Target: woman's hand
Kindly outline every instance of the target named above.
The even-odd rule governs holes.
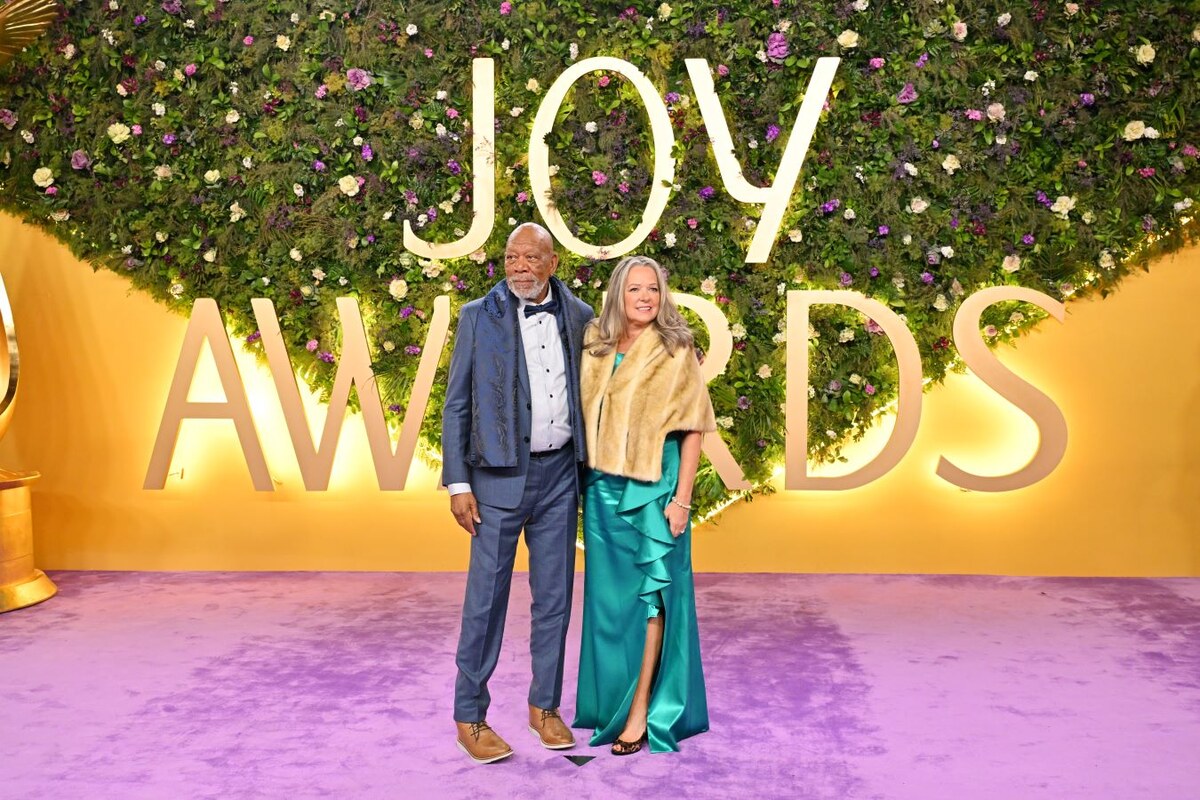
[[[674,502],[669,502],[664,512],[672,536],[679,537],[685,530],[690,517],[690,510],[678,505]]]

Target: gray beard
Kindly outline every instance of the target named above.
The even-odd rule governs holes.
[[[548,281],[535,281],[531,288],[523,292],[514,285],[511,279],[506,278],[506,282],[510,291],[519,298],[532,301],[542,296],[548,284]]]

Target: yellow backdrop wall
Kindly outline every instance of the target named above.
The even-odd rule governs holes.
[[[940,454],[966,469],[995,474],[1023,465],[1036,441],[1032,423],[970,375],[955,375],[926,394],[918,438],[901,465],[873,484],[846,492],[783,492],[733,507],[695,533],[695,566],[698,571],[898,572],[1093,575],[1200,575],[1200,328],[1193,322],[1200,291],[1200,248],[1192,248],[1131,279],[1109,300],[1074,302],[1063,325],[1052,321],[1001,355],[1006,364],[1054,399],[1067,418],[1070,438],[1065,458],[1053,474],[1031,488],[996,494],[961,491],[933,475]],[[360,419],[347,419],[329,492],[304,491],[269,374],[242,353],[238,358],[276,491],[255,493],[230,422],[187,420],[182,429],[165,491],[141,489],[186,323],[111,273],[95,273],[43,233],[0,215],[0,239],[7,255],[0,267],[15,311],[22,370],[15,420],[0,448],[0,465],[43,473],[33,492],[38,565],[47,569],[459,570],[467,564],[467,537],[453,523],[433,470],[418,465],[405,492],[378,491]],[[210,364],[203,364],[191,399],[222,399]],[[848,451],[852,466],[879,449],[883,429]]]

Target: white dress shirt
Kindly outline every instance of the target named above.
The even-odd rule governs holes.
[[[532,302],[520,297],[517,313],[525,356],[531,399],[531,433],[528,447],[532,453],[561,449],[572,441],[570,422],[566,367],[557,319],[553,313],[543,312],[526,316],[523,309]],[[470,483],[451,483],[446,487],[451,495],[471,491]],[[546,298],[541,302],[546,303],[553,299],[553,289],[548,286]]]

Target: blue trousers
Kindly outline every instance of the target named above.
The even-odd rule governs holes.
[[[459,722],[484,721],[491,701],[487,683],[496,667],[501,647],[518,539],[523,528],[529,555],[529,577],[532,600],[531,650],[532,678],[528,702],[540,708],[554,709],[560,706],[565,648],[572,597],[578,513],[578,480],[573,448],[567,447],[550,456],[530,459],[524,495],[515,509],[502,509],[480,503],[476,535],[472,540],[460,635],[456,658],[458,672],[455,686],[454,719]]]

